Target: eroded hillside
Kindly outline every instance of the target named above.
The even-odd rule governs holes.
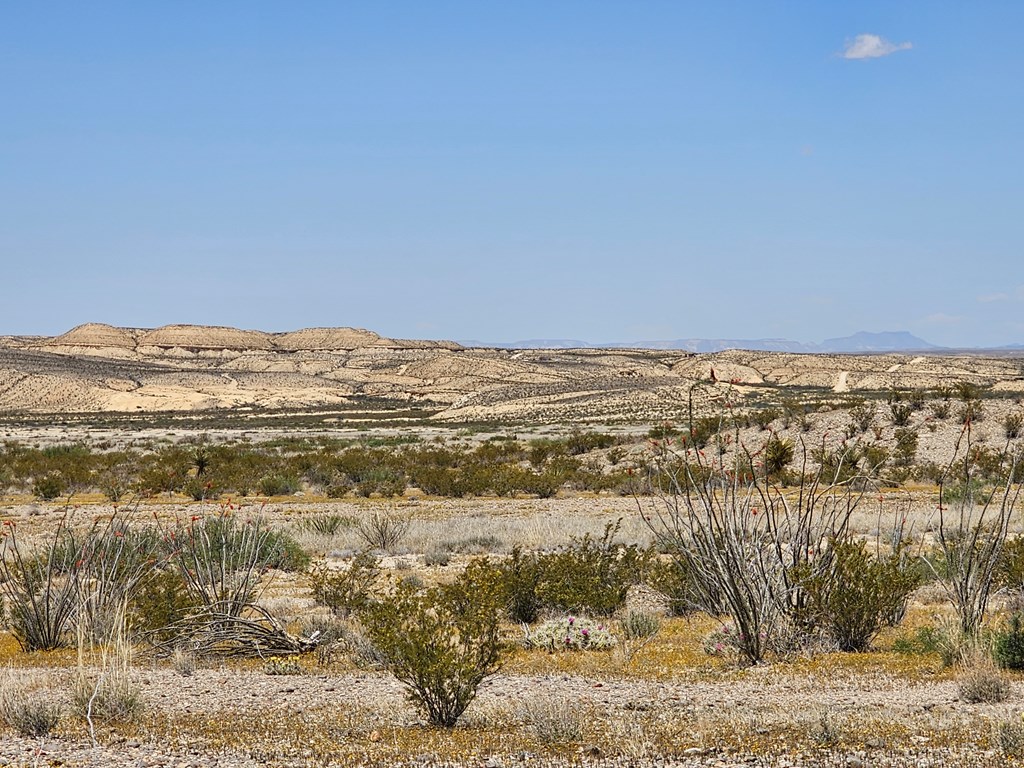
[[[429,407],[437,419],[448,421],[649,421],[680,416],[694,393],[698,407],[724,389],[753,406],[789,394],[878,392],[898,388],[926,388],[966,382],[997,391],[1024,393],[1024,366],[1020,359],[972,356],[878,354],[860,356],[731,351],[703,355],[671,350],[578,349],[528,350],[466,348],[451,342],[387,339],[365,329],[321,328],[278,333],[182,324],[146,330],[87,323],[57,337],[0,337],[0,410],[15,414],[187,411],[198,412],[244,407],[301,411],[334,407],[373,397]]]

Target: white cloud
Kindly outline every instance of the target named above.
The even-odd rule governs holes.
[[[1008,294],[1004,292],[997,292],[989,294],[976,296],[978,302],[983,303],[992,303],[1005,301],[1010,298]]]
[[[913,47],[911,42],[893,43],[877,35],[869,34],[859,34],[851,41],[847,42],[840,56],[850,60],[880,58],[899,51],[909,50]]]

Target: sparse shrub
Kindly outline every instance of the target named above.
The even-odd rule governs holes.
[[[1003,427],[1006,439],[1015,439],[1020,437],[1022,432],[1022,426],[1024,426],[1024,416],[1020,413],[1011,413],[1006,416],[1003,421]]]
[[[78,543],[68,526],[65,514],[47,544],[32,552],[22,553],[14,521],[5,521],[0,529],[0,591],[6,611],[9,628],[21,648],[26,651],[49,650],[65,646],[69,643],[68,630],[78,602],[79,592],[78,569]]]
[[[392,551],[405,536],[411,524],[410,518],[398,515],[389,511],[374,510],[369,516],[360,521],[357,527],[359,533],[369,548],[388,552]]]
[[[617,641],[607,626],[585,617],[568,616],[563,618],[548,620],[526,634],[525,643],[527,647],[544,649],[550,652],[565,651],[608,650],[616,645]]]
[[[169,555],[169,561],[177,570],[184,583],[191,601],[217,613],[238,616],[253,602],[257,594],[260,580],[265,570],[282,562],[286,555],[284,547],[264,519],[258,517],[244,521],[226,511],[205,518],[195,517],[187,524],[168,533],[167,539],[175,547]]]
[[[0,720],[23,737],[32,738],[40,738],[46,736],[55,728],[63,714],[64,706],[45,682],[35,677],[25,677],[8,668],[0,681]]]
[[[329,568],[323,563],[317,564],[310,572],[309,577],[313,595],[317,602],[329,608],[338,616],[347,616],[360,610],[367,605],[372,591],[380,576],[379,559],[369,551],[355,555],[346,568],[340,569]]]
[[[908,425],[913,411],[912,407],[906,403],[895,401],[890,403],[890,410],[893,425],[897,427],[904,427]]]
[[[1007,540],[1000,555],[995,571],[995,586],[1009,592],[1018,599],[1024,598],[1024,536],[1017,536]]]
[[[947,400],[937,400],[930,403],[929,407],[934,418],[940,420],[944,420],[949,417],[951,410],[951,403]]]
[[[742,655],[743,648],[748,645],[748,641],[736,627],[730,623],[724,623],[707,634],[702,641],[702,647],[705,653],[710,656],[728,656],[736,654]]]
[[[966,702],[974,704],[983,703],[999,703],[1007,700],[1012,692],[1012,685],[1007,675],[996,666],[988,654],[978,653],[966,662],[965,666],[957,677],[959,697]]]
[[[916,629],[911,635],[899,637],[893,641],[892,648],[894,652],[909,655],[923,655],[932,653],[941,654],[943,639],[936,628],[931,626],[923,626]]]
[[[954,605],[963,633],[969,636],[977,635],[985,614],[1008,533],[1009,526],[1022,488],[1012,480],[1021,458],[1021,452],[1001,454],[996,466],[1009,465],[996,484],[995,489],[979,498],[972,490],[978,479],[976,462],[977,454],[970,442],[971,428],[968,421],[956,443],[953,457],[940,484],[940,500],[946,497],[946,487],[962,486],[965,490],[963,497],[949,504],[939,503],[938,538],[946,574],[940,581]]]
[[[521,700],[520,709],[522,716],[528,723],[539,743],[546,745],[574,744],[583,738],[587,713],[577,699],[557,696],[530,696]]]
[[[212,481],[197,477],[189,479],[182,484],[181,488],[181,492],[195,501],[201,501],[217,499],[221,495],[219,490]]]
[[[279,676],[300,675],[304,672],[303,668],[299,662],[292,658],[276,656],[272,656],[265,661],[263,667],[263,671],[265,675]]]
[[[1001,754],[1007,757],[1020,758],[1024,757],[1024,722],[1018,721],[999,721],[993,725],[993,741]]]
[[[123,612],[117,618],[101,647],[101,659],[98,673],[87,671],[83,662],[85,635],[79,632],[79,662],[72,688],[72,700],[75,711],[87,721],[91,731],[95,720],[109,725],[133,721],[141,714],[144,704],[141,688],[132,671],[132,649],[126,636]]]
[[[967,400],[961,406],[957,414],[961,424],[976,423],[983,421],[985,413],[983,403],[978,400]]]
[[[645,581],[649,586],[666,596],[668,600],[668,608],[672,615],[683,616],[700,609],[703,602],[696,587],[692,582],[694,575],[688,568],[688,561],[684,558],[674,558],[668,562],[660,560],[653,562],[648,571]],[[721,611],[717,610],[711,612],[718,615]]]
[[[893,460],[897,467],[906,467],[911,465],[915,457],[918,445],[918,437],[917,432],[912,429],[906,428],[897,428],[894,433],[895,445],[895,450],[893,456]]]
[[[627,640],[643,640],[655,636],[661,628],[661,621],[657,615],[645,611],[631,610],[621,619],[623,635]]]
[[[429,567],[443,567],[448,565],[451,559],[451,552],[440,549],[436,549],[424,553],[424,564]]]
[[[500,594],[496,583],[488,579],[471,583],[466,575],[450,587],[419,591],[407,584],[399,584],[393,595],[371,602],[361,613],[361,620],[370,639],[382,654],[386,668],[408,689],[410,699],[424,710],[431,724],[449,728],[454,726],[473,699],[481,682],[496,671],[503,648],[499,631]]]
[[[779,417],[779,410],[771,408],[765,408],[752,411],[750,414],[751,421],[763,431],[767,431],[774,420]]]
[[[335,535],[343,529],[355,525],[355,520],[350,517],[337,514],[318,514],[302,518],[298,523],[299,528],[310,533],[317,533],[323,535]]]
[[[193,675],[196,669],[197,662],[195,653],[188,649],[178,646],[173,651],[171,657],[172,666],[177,673],[184,677],[189,677]]]
[[[811,729],[810,736],[813,742],[820,747],[835,747],[840,743],[842,736],[842,729],[836,721],[833,714],[826,710],[821,712],[817,720]]]

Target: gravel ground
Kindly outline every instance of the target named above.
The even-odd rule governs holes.
[[[358,672],[335,675],[271,676],[258,671],[204,668],[185,678],[166,668],[139,671],[148,723],[220,720],[228,731],[266,722],[268,734],[276,721],[303,719],[330,727],[336,712],[348,712],[346,739],[370,744],[369,757],[331,755],[311,749],[275,752],[260,734],[253,743],[221,747],[184,728],[171,739],[155,730],[100,731],[98,747],[90,744],[85,733],[68,731],[57,738],[23,739],[6,732],[0,744],[0,766],[30,766],[240,768],[263,765],[298,766],[331,765],[455,765],[505,767],[516,765],[646,766],[841,766],[848,768],[863,766],[1006,766],[1003,755],[948,738],[948,733],[988,733],[996,721],[1020,721],[1021,700],[997,705],[969,705],[958,701],[955,682],[947,680],[915,682],[877,675],[819,676],[789,674],[783,668],[765,667],[737,674],[736,678],[703,682],[655,682],[559,676],[499,675],[485,683],[459,730],[470,732],[488,722],[491,727],[524,728],[519,708],[527,701],[575,702],[604,724],[672,722],[686,724],[686,733],[669,758],[625,728],[618,746],[614,737],[598,746],[584,741],[555,755],[542,747],[505,754],[482,754],[456,764],[438,760],[443,750],[404,755],[390,751],[371,757],[379,729],[424,729],[417,711],[405,702],[401,686],[384,674]],[[696,733],[732,735],[738,740],[813,726],[823,711],[842,723],[901,723],[919,734],[891,742],[884,736],[862,738],[848,749],[825,750],[778,743],[756,755],[719,746],[684,746]],[[49,671],[60,679],[70,677],[69,671]]]

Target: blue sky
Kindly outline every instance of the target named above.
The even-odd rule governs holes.
[[[859,2],[381,2],[6,3],[0,6],[0,251],[3,269],[0,333],[58,333],[87,320],[146,327],[183,321],[275,330],[331,325],[366,327],[391,336],[505,341],[537,337],[611,341],[694,337],[822,339],[863,330],[909,330],[938,345],[993,345],[1024,342],[1024,126],[1023,3]]]

